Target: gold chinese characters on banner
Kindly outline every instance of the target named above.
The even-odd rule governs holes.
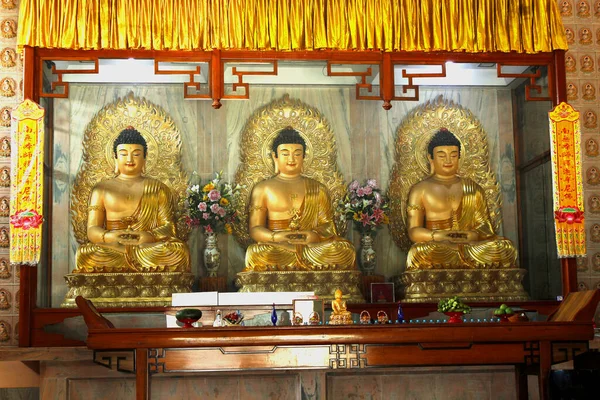
[[[579,117],[580,113],[568,104],[563,102],[549,112],[553,186],[553,204],[558,255],[561,258],[582,256],[586,254],[584,219],[584,198],[583,193],[581,155],[580,145],[581,137]]]
[[[12,112],[11,147],[14,152],[11,163],[11,190],[10,209],[13,213],[10,217],[10,259],[12,263],[31,265],[37,265],[40,255],[42,237],[43,183],[43,160],[44,118],[45,110],[36,103],[26,99]]]

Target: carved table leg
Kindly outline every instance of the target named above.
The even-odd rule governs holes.
[[[136,379],[136,400],[150,400],[150,387],[148,365],[148,349],[136,349],[135,351],[136,359],[135,357]]]
[[[515,371],[516,391],[517,399],[522,400],[528,400],[528,383],[526,369],[523,364],[516,364],[515,367]]]
[[[540,341],[540,349],[539,372],[539,388],[540,400],[545,400],[549,399],[549,375],[551,367],[552,348],[550,342],[546,341]]]

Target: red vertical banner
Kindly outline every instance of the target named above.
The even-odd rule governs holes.
[[[584,202],[582,178],[581,150],[580,113],[568,104],[563,102],[549,112],[551,151],[553,187],[553,200],[556,236],[558,254],[559,258],[586,256],[584,217]]]
[[[30,265],[37,265],[40,257],[42,239],[43,203],[44,119],[45,110],[33,101],[27,99],[14,109],[12,114],[11,141],[13,152],[11,160],[11,191],[10,208],[11,212],[10,221],[10,263]]]

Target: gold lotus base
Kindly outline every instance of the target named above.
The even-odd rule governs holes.
[[[522,269],[514,269],[483,269],[479,270],[467,269],[439,270],[425,270],[407,271],[397,278],[404,287],[404,302],[437,302],[441,299],[457,295],[464,301],[520,301],[527,300],[528,296],[522,284],[526,271]]]
[[[332,325],[349,325],[353,324],[353,322],[351,314],[342,314],[338,315],[331,315],[329,324]]]
[[[236,283],[236,287],[240,288],[238,292],[286,292],[313,291],[319,298],[329,302],[334,299],[334,293],[337,288],[342,291],[344,300],[350,303],[363,303],[364,299],[360,291],[361,279],[361,275],[360,271],[355,270],[353,271],[291,271],[241,272],[237,274]]]
[[[169,272],[171,273],[85,273],[69,274],[65,276],[69,290],[61,306],[67,308],[76,308],[75,298],[80,295],[92,301],[97,308],[121,307],[147,307],[170,306],[172,293],[188,293],[192,291],[194,276],[190,273]]]

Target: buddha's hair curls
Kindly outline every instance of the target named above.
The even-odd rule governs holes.
[[[144,154],[144,158],[146,158],[147,152],[147,143],[141,133],[131,126],[129,126],[121,131],[118,136],[115,140],[113,144],[113,152],[116,159],[117,157],[117,147],[122,144],[140,144],[143,148]]]
[[[461,154],[461,144],[455,135],[446,128],[440,128],[430,140],[428,144],[428,153],[431,158],[433,158],[433,152],[436,147],[443,146],[457,146],[459,150],[459,158]]]
[[[306,145],[305,141],[302,137],[297,130],[289,126],[279,132],[275,138],[272,145],[272,150],[275,154],[275,157],[278,157],[277,150],[278,146],[282,144],[301,144],[303,148],[303,155],[306,150]]]

